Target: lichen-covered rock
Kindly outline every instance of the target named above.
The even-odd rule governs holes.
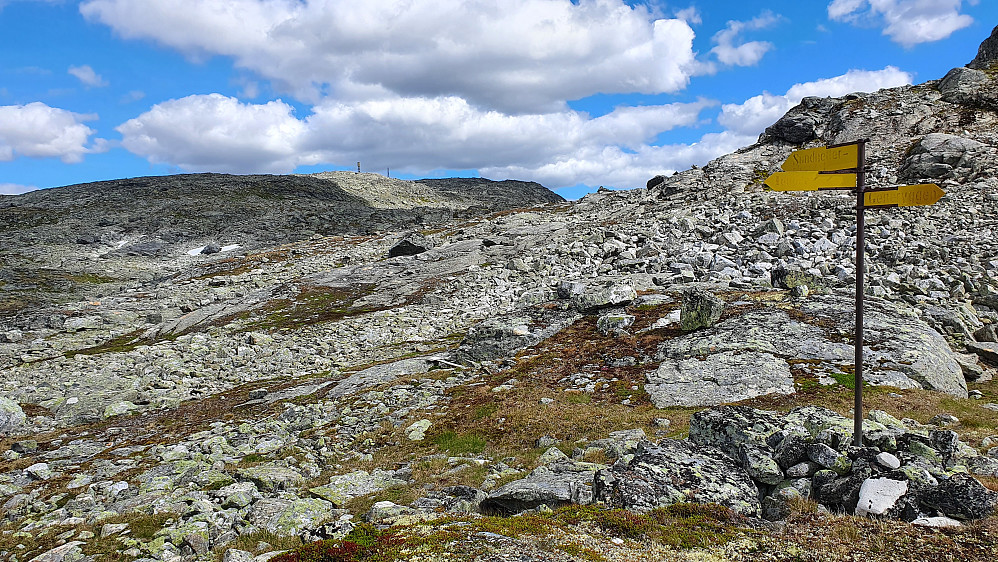
[[[29,562],[81,562],[87,558],[80,547],[86,544],[82,541],[72,541],[49,550],[29,560]]]
[[[280,536],[295,536],[305,528],[312,528],[333,515],[334,511],[331,503],[317,498],[301,499],[264,498],[254,503],[248,514],[249,521],[258,527],[265,529]]]
[[[485,512],[516,513],[546,505],[552,509],[570,504],[587,504],[593,502],[593,480],[597,470],[604,468],[601,465],[561,461],[536,468],[525,478],[508,483],[489,494],[487,498],[481,502],[480,508]]]
[[[910,151],[898,172],[899,179],[903,181],[917,181],[925,179],[943,179],[956,178],[965,181],[981,171],[985,163],[985,146],[977,141],[954,135],[943,133],[931,133],[924,136]]]
[[[639,443],[647,439],[645,432],[640,427],[635,429],[615,431],[609,433],[607,438],[595,440],[587,444],[587,448],[601,448],[607,457],[613,459],[617,459],[636,452]]]
[[[363,516],[363,520],[371,522],[390,522],[410,515],[416,512],[413,508],[396,504],[390,501],[379,501],[372,505],[372,506]]]
[[[967,105],[976,108],[993,108],[998,107],[998,92],[996,92],[996,81],[983,71],[964,67],[959,67],[951,70],[940,82],[938,86],[944,100],[953,103]]]
[[[743,444],[739,448],[739,455],[738,459],[742,466],[753,480],[760,483],[772,485],[778,484],[784,480],[784,474],[778,464],[773,458],[771,451],[768,451],[761,447]]]
[[[236,473],[236,479],[252,481],[260,490],[269,491],[291,490],[303,484],[305,480],[303,475],[295,469],[284,466],[268,464],[240,468]]]
[[[766,366],[770,374],[787,373],[776,362],[801,364],[839,370],[851,368],[854,358],[853,344],[842,340],[842,334],[852,333],[854,326],[854,301],[838,294],[812,296],[800,303],[793,316],[777,308],[753,310],[720,321],[707,330],[699,330],[668,339],[660,345],[655,358],[676,360],[662,363],[663,372],[684,382],[693,375],[675,374],[677,360],[705,359],[706,365],[724,364],[720,360],[710,363],[712,355],[722,355],[722,359],[746,355],[750,352],[765,353],[772,357],[754,356],[755,362]],[[967,397],[966,381],[951,349],[942,336],[910,311],[871,298],[866,302],[864,343],[868,380],[873,381],[880,375],[891,374],[882,384],[890,384],[897,378],[907,385],[942,391],[960,397]],[[689,361],[683,364],[684,370],[703,368]],[[709,380],[711,372],[696,374]],[[659,377],[661,383],[668,383],[667,379]]]
[[[128,414],[137,410],[139,408],[134,403],[127,401],[117,401],[107,406],[103,413],[103,418],[108,418],[116,416]]]
[[[629,314],[619,313],[608,313],[600,316],[597,320],[597,328],[599,332],[605,335],[612,333],[623,333],[627,328],[633,324],[635,320],[635,316]]]
[[[588,285],[582,293],[573,294],[571,298],[572,306],[580,312],[586,313],[613,306],[623,306],[628,304],[638,297],[633,286],[625,284]]]
[[[799,286],[814,286],[817,282],[817,278],[813,275],[803,270],[801,267],[793,265],[781,265],[773,268],[770,274],[771,282],[773,287],[785,289],[793,289]]]
[[[683,292],[680,320],[680,328],[684,331],[691,331],[713,325],[720,318],[725,306],[724,301],[709,291],[697,288],[690,288]]]
[[[442,510],[453,513],[478,513],[480,505],[488,496],[484,491],[466,486],[450,486],[438,491],[431,492],[411,503],[413,507],[420,510],[436,513]]]
[[[521,317],[488,318],[475,325],[470,329],[462,342],[460,352],[470,359],[478,361],[510,355],[514,351],[528,345],[532,342],[530,335],[529,320]]]
[[[758,516],[760,508],[758,490],[746,471],[733,460],[718,450],[705,447],[698,447],[688,442],[665,439],[658,444],[642,443],[637,454],[628,464],[618,463],[612,467],[598,472],[595,481],[595,499],[613,507],[644,511],[683,502],[716,503],[746,515]]]
[[[330,477],[329,483],[323,486],[315,487],[308,489],[312,494],[332,503],[336,507],[341,507],[352,498],[370,494],[386,489],[406,485],[405,480],[397,478],[395,472],[376,469],[371,472],[363,471],[358,471]]]
[[[26,420],[26,416],[19,404],[8,398],[0,396],[0,436],[13,434],[23,426]]]
[[[690,420],[689,439],[694,444],[719,449],[733,459],[738,458],[740,446],[744,444],[759,447],[767,446],[767,438],[778,431],[784,422],[781,416],[774,412],[756,409],[746,406],[719,406],[699,411],[692,415]]]

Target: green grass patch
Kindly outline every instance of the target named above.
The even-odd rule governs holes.
[[[487,444],[486,438],[476,433],[466,434],[459,434],[453,431],[446,431],[433,436],[429,441],[439,448],[452,454],[479,454],[483,452]]]
[[[829,374],[838,384],[849,389],[854,390],[855,388],[855,376],[853,373],[843,372],[834,372]]]
[[[476,407],[473,416],[473,420],[480,420],[493,417],[495,413],[499,410],[499,406],[496,402],[491,404],[486,404]]]
[[[582,392],[569,392],[564,394],[565,396],[565,401],[569,404],[579,405],[582,404],[592,404],[593,398],[590,393]]]

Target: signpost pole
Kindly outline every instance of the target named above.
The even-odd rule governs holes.
[[[863,327],[865,263],[865,209],[932,205],[946,194],[935,184],[923,184],[867,191],[865,180],[866,139],[852,142],[797,150],[792,152],[781,165],[782,171],[771,174],[763,183],[775,191],[814,191],[830,189],[855,189],[857,198],[856,263],[855,363],[854,372],[855,397],[854,416],[854,444],[862,447],[863,391]],[[871,200],[867,206],[867,194]]]
[[[863,407],[862,403],[863,383],[863,336],[864,332],[863,321],[864,296],[865,258],[865,214],[864,210],[865,198],[865,156],[866,140],[860,140],[858,146],[857,185],[856,183],[857,199],[856,209],[857,215],[856,251],[856,301],[855,348],[855,366],[854,443],[857,447],[862,446],[862,429]]]

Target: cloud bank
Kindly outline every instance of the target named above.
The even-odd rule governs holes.
[[[152,162],[197,171],[288,173],[302,166],[362,162],[365,169],[420,173],[436,169],[475,169],[488,176],[532,179],[554,188],[581,185],[642,186],[648,177],[701,163],[756,141],[757,135],[806,95],[834,95],[910,83],[911,76],[891,66],[879,71],[852,71],[841,76],[796,85],[780,96],[764,92],[739,104],[723,105],[716,121],[724,130],[705,134],[695,143],[658,146],[658,135],[679,127],[698,127],[712,121],[703,115],[718,102],[704,99],[688,103],[620,107],[603,116],[572,110],[568,102],[600,94],[660,94],[681,91],[693,76],[726,67],[755,65],[774,47],[770,42],[745,40],[745,34],[775,26],[782,17],[768,11],[749,21],[731,21],[713,36],[709,59],[692,51],[693,24],[700,19],[694,8],[678,12],[675,19],[660,18],[645,6],[630,6],[620,0],[519,0],[498,4],[489,0],[411,0],[404,2],[325,0],[83,0],[79,9],[87,19],[110,26],[119,36],[154,41],[198,59],[219,55],[231,58],[235,66],[267,81],[288,100],[305,102],[308,114],[298,115],[292,104],[279,99],[262,104],[245,100],[259,93],[255,82],[245,84],[243,100],[216,93],[163,101],[117,127],[124,148]],[[835,0],[835,17],[859,17],[865,0]],[[870,0],[877,10],[888,0]]]
[[[702,112],[718,104],[710,100],[652,106],[622,107],[598,118],[573,110],[520,115],[480,109],[457,97],[381,99],[352,103],[329,100],[314,107],[311,115],[299,119],[291,106],[279,100],[263,104],[250,104],[220,94],[196,95],[162,103],[119,127],[125,148],[156,163],[169,163],[194,171],[213,171],[287,173],[299,166],[328,162],[363,162],[364,168],[418,172],[436,168],[477,169],[487,176],[531,179],[552,187],[601,184],[631,187],[641,185],[651,176],[701,163],[754,142],[759,133],[807,95],[836,96],[911,83],[911,76],[893,67],[877,71],[853,71],[837,77],[794,85],[783,96],[765,93],[740,104],[724,104],[717,121],[728,130],[705,135],[693,145],[653,146],[654,139],[663,132],[679,127],[691,127],[703,122]]]

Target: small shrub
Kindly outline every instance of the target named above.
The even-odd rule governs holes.
[[[360,562],[368,560],[395,560],[398,549],[405,540],[389,531],[380,531],[371,525],[362,523],[355,528],[342,540],[324,540],[303,544],[270,560],[277,562]]]
[[[605,511],[596,519],[596,523],[608,534],[635,539],[641,538],[651,533],[656,527],[655,522],[647,516],[636,514],[626,510],[616,509],[615,510]]]

